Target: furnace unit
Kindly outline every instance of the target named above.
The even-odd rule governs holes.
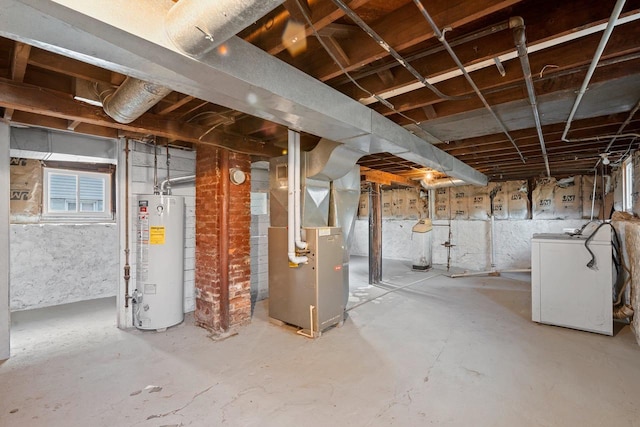
[[[344,319],[345,301],[343,266],[344,243],[341,227],[327,227],[307,228],[303,229],[308,245],[308,263],[294,267],[290,267],[287,252],[287,231],[285,227],[270,227],[269,232],[269,317],[311,331],[313,336],[318,336],[324,330],[334,325],[341,324]]]
[[[322,139],[311,152],[299,152],[298,136],[290,130],[289,152],[287,157],[274,158],[270,159],[270,225],[268,238],[269,244],[269,316],[274,320],[302,328],[299,334],[317,338],[326,328],[343,323],[349,291],[349,244],[355,222],[360,193],[360,173],[356,162],[362,153],[354,152],[342,144]]]

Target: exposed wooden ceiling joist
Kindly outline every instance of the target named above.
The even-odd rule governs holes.
[[[435,85],[446,94],[471,96],[466,101],[444,101],[416,83],[416,79],[342,12],[331,0],[300,0],[303,9],[332,53],[366,91],[355,86],[318,43],[296,0],[290,0],[239,34],[249,42],[355,99],[368,98],[372,93],[388,98],[395,112],[375,101],[370,107],[431,142],[436,140],[424,132],[431,132],[447,143],[438,147],[496,180],[538,177],[545,174],[537,131],[523,120],[509,130],[527,159],[523,165],[505,135],[488,130],[481,134],[465,127],[477,117],[483,106],[462,77],[455,77],[455,66],[411,0],[354,0],[345,2],[425,77],[447,78]],[[287,140],[287,128],[263,118],[257,118],[174,91],[139,120],[129,125],[116,124],[99,108],[73,101],[75,79],[120,85],[127,76],[0,37],[0,98],[7,121],[108,137],[153,135],[171,140],[174,145],[195,144],[201,139],[242,152],[251,152],[264,157],[281,154]],[[503,78],[493,64],[493,58],[514,51],[512,30],[491,31],[496,25],[515,15],[524,17],[535,91],[540,103],[572,98],[581,83],[602,34],[601,30],[589,35],[582,32],[606,24],[613,6],[612,2],[585,2],[578,0],[463,0],[453,3],[446,0],[422,1],[440,28],[452,27],[445,35],[464,65],[490,64],[471,74],[491,105],[504,112],[528,103],[522,73],[517,59],[501,61],[506,70]],[[589,173],[609,141],[560,142],[565,112],[555,105],[552,110],[543,110],[543,130],[553,174]],[[619,81],[632,81],[640,72],[640,28],[635,21],[616,27],[591,82],[589,93]],[[574,121],[569,138],[589,137],[615,132],[630,114],[633,92],[625,97],[611,91],[605,107],[597,108],[597,100],[586,100],[593,117]],[[387,152],[362,157],[359,164],[412,181],[424,175],[426,168]],[[308,49],[294,57],[285,49],[282,34],[291,19],[304,26]],[[621,16],[626,20],[640,17],[640,0],[628,0]],[[620,139],[608,150],[616,158],[627,152],[631,140]],[[318,137],[303,133],[303,147],[310,150],[317,143]],[[636,117],[626,126],[628,131],[640,132],[640,118]],[[568,36],[564,43],[549,47],[544,44]],[[447,137],[447,126],[456,131],[457,138]],[[530,109],[521,115],[532,122]],[[394,89],[407,92],[396,96],[390,95]],[[16,3],[28,0],[2,0]]]

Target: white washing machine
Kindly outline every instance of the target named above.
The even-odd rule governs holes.
[[[557,234],[534,234],[532,241],[532,321],[608,335],[613,335],[613,317],[612,313],[613,297],[614,269],[612,259],[611,226],[603,225],[589,242],[589,246],[595,257],[595,263],[592,269],[586,265],[592,260],[592,256],[585,246],[585,242],[590,235],[588,232],[581,235]]]

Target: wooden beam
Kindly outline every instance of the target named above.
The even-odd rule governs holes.
[[[560,45],[529,55],[531,69],[535,72],[542,69],[547,63],[559,66],[546,72],[542,80],[535,74],[534,81],[545,81],[541,88],[536,88],[537,95],[554,92],[559,90],[573,87],[577,89],[584,78],[580,73],[588,67],[593,57],[593,52],[601,39],[601,34],[596,34],[571,42]],[[525,85],[520,67],[512,68],[505,78],[496,79],[495,70],[490,67],[473,72],[471,75],[476,85],[482,90],[490,104],[502,103],[526,98],[527,92],[520,87]],[[464,102],[444,101],[426,87],[390,99],[397,111],[403,112],[438,103],[438,116],[440,117],[484,107],[476,95]],[[640,26],[631,23],[617,27],[610,39],[601,61],[640,52],[640,46],[634,41],[640,39]],[[438,89],[449,95],[475,95],[463,76],[459,76],[437,84]],[[622,73],[629,74],[629,70],[633,70],[634,60],[607,67],[612,69],[616,67]],[[377,103],[373,109],[388,117],[396,113]],[[608,75],[596,76],[600,81],[615,78]],[[498,95],[497,91],[512,90],[508,95]],[[574,80],[579,83],[568,86],[567,79]]]
[[[433,105],[426,105],[422,107],[422,109],[428,119],[431,120],[437,118],[438,115],[437,114],[435,109]]]
[[[425,30],[428,25],[424,18],[419,12],[412,1],[404,6],[392,12],[377,22],[370,25],[388,44],[398,51],[410,48],[435,37],[433,31]],[[428,7],[430,13],[434,20],[441,28],[446,26],[457,28],[516,4],[522,0],[479,0],[454,3],[442,0],[430,3]],[[346,52],[353,52],[351,59],[352,65],[348,67],[347,71],[355,70],[389,55],[390,54],[371,38],[366,44],[359,40],[353,40],[343,47]],[[334,64],[319,59],[315,65],[313,75],[321,81],[327,81],[342,74],[341,70]]]
[[[216,146],[243,153],[267,156],[276,156],[281,154],[279,149],[245,137],[240,135],[231,135],[219,130],[168,119],[161,116],[148,113],[128,125],[115,122],[100,108],[80,103],[73,100],[70,95],[65,95],[35,86],[15,82],[5,79],[0,79],[0,106],[63,119],[145,134],[149,134],[198,144],[202,143]]]
[[[416,188],[419,188],[420,186],[419,182],[397,175],[390,173],[377,170],[371,169],[365,167],[361,167],[361,175],[364,181],[378,183],[384,185],[390,185],[393,183],[400,184]]]
[[[16,110],[13,115],[12,122],[26,125],[35,126],[43,128],[56,129],[64,131],[68,130],[69,121],[65,119],[42,115]],[[120,131],[118,129],[108,128],[103,126],[80,123],[73,131],[77,133],[108,138],[118,138]]]
[[[385,85],[389,86],[393,84],[394,80],[393,72],[389,69],[385,69],[376,73],[377,75],[380,79]]]
[[[331,37],[324,37],[326,46],[331,53],[340,63],[343,67],[347,67],[350,63],[350,60],[348,56],[342,48],[339,42],[335,38]]]
[[[110,83],[113,77],[111,71],[101,68],[79,61],[36,48],[33,48],[29,59],[29,64],[41,68],[70,76],[96,82],[103,82]]]
[[[277,55],[286,49],[282,41],[282,36],[290,15],[285,11],[276,16],[269,16],[259,21],[262,25],[256,30],[244,38],[248,41],[273,55]],[[319,0],[312,3],[312,14],[310,16],[316,30],[320,30],[330,24],[343,17],[344,13],[339,9],[335,5],[331,0]],[[371,0],[352,0],[348,2],[350,7],[355,9],[365,4]],[[305,20],[305,33],[307,37],[312,36],[313,30],[307,26]]]
[[[163,108],[156,113],[156,114],[161,115],[165,115],[170,113],[183,106],[192,100],[195,99],[193,96],[190,96],[186,95],[188,96],[184,96],[177,101],[173,103],[168,106]]]
[[[11,70],[11,79],[15,81],[23,81],[26,70],[27,65],[31,50],[31,46],[20,42],[16,42],[14,48],[12,57]]]
[[[307,0],[285,0],[283,4],[284,7],[287,11],[292,19],[300,23],[306,24],[306,20],[303,14],[300,9],[300,5],[303,8],[307,16],[311,17],[312,13],[311,9]]]
[[[10,78],[15,81],[20,82],[24,80],[27,65],[31,50],[31,46],[20,42],[15,42],[12,56],[10,74]],[[11,120],[14,110],[10,108],[6,108],[4,112],[4,120]]]
[[[82,122],[78,120],[73,120],[75,121],[69,121],[69,123],[67,127],[68,130],[75,130],[78,125],[82,123]]]
[[[590,3],[586,8],[582,0],[568,0],[560,2],[553,0],[542,0],[532,9],[530,4],[526,2],[515,6],[511,16],[521,15],[525,17],[527,45],[537,44],[607,22],[611,11],[611,5],[605,2]],[[454,46],[457,57],[467,66],[490,59],[514,50],[514,43],[511,31],[507,30]],[[410,61],[412,66],[426,77],[434,77],[457,69],[446,51],[437,44],[406,58],[417,58]],[[415,76],[395,62],[388,61],[382,66],[391,66],[394,71],[394,82],[390,84],[382,83],[375,74],[379,67],[353,74],[359,83],[373,94],[403,87],[416,81]],[[455,29],[447,36],[452,43],[458,38],[468,36]],[[340,78],[340,85],[353,86],[347,78]],[[358,97],[369,96],[357,89]],[[624,14],[638,13],[637,7]],[[505,66],[509,74],[510,61]],[[553,21],[549,23],[549,16],[554,16]]]
[[[379,283],[382,279],[382,202],[381,185],[378,183],[371,183],[369,195],[369,283],[374,284]]]
[[[330,37],[338,39],[347,39],[361,34],[362,30],[358,26],[354,25],[350,25],[340,24],[333,23],[326,26],[318,31],[318,32],[321,37]]]

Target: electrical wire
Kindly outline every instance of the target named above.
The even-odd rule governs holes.
[[[613,285],[613,292],[616,298],[613,302],[615,317],[619,319],[629,317],[633,315],[633,309],[622,301],[627,287],[631,280],[632,272],[625,262],[620,238],[614,226],[609,222],[602,222],[596,229],[585,241],[584,245],[592,257],[586,266],[591,269],[597,270],[597,265],[596,256],[590,248],[589,244],[599,230],[604,226],[608,225],[612,231],[612,261],[616,271],[616,279]],[[583,225],[577,234],[580,235],[585,228],[594,221],[590,221]]]
[[[524,156],[503,122],[497,115],[484,96],[469,74],[466,69],[445,38],[446,28],[441,32],[438,27],[420,0],[412,0],[422,14],[425,19],[430,25],[439,41],[444,45],[451,58],[452,58],[463,74],[467,81],[476,93],[478,97],[507,137],[514,147],[523,163],[526,163]]]
[[[410,121],[415,125],[420,126],[420,122],[410,117],[396,109],[394,105],[387,100],[373,93],[365,88],[355,80],[347,70],[343,66],[326,44],[320,35],[304,7],[300,4],[300,0],[296,0],[296,3],[302,15],[311,29],[315,37],[326,52],[331,57],[333,61],[340,69],[343,74],[357,87],[369,96],[374,98],[394,113]],[[437,151],[434,151],[433,154],[439,166],[440,167],[430,168],[441,173],[453,182],[452,178],[448,176],[442,161],[439,157]]]
[[[452,101],[466,100],[470,98],[469,96],[452,96],[444,94],[434,86],[412,66],[394,49],[350,8],[341,0],[333,0],[334,3],[352,20],[359,26],[399,63],[406,69],[419,81],[441,99]]]
[[[421,125],[419,122],[396,109],[394,105],[387,100],[373,93],[365,88],[355,80],[347,70],[343,66],[326,44],[316,29],[304,7],[300,4],[300,0],[297,0],[296,3],[316,38],[326,52],[340,69],[343,74],[359,89],[364,92],[370,97],[374,98],[390,110],[417,125]]]
[[[611,163],[611,166],[620,166],[623,162],[623,161],[630,152],[633,145],[636,141],[636,139],[634,136],[629,144],[626,151],[621,155],[618,161],[614,162]]]

